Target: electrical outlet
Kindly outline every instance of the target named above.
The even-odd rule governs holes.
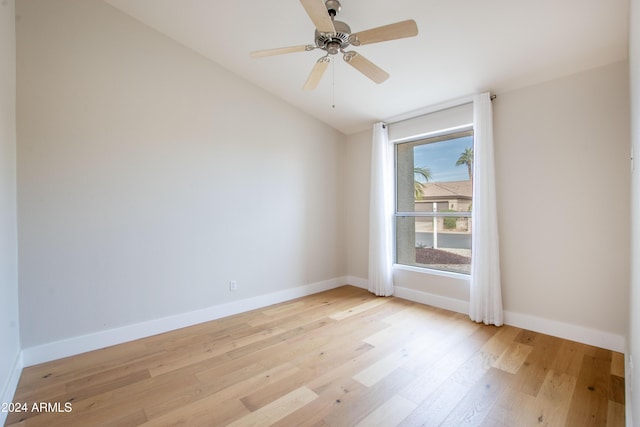
[[[237,289],[237,281],[233,280],[229,282],[229,290],[232,291],[236,291]]]

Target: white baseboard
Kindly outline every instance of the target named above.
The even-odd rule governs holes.
[[[469,312],[469,304],[468,302],[425,292],[398,286],[394,286],[394,296],[423,304],[445,309],[466,314]],[[368,289],[368,279],[366,279],[354,276],[346,276],[346,283],[364,289]]]
[[[189,312],[103,331],[44,344],[23,349],[23,356],[24,366],[30,366],[134,340],[209,321],[260,308],[343,286],[348,281],[345,276],[324,281],[231,302]]]
[[[504,316],[505,324],[578,342],[618,352],[624,353],[625,349],[625,340],[624,336],[612,333],[576,325],[525,314],[505,311]]]
[[[12,402],[15,394],[24,365],[23,360],[23,354],[21,351],[17,356],[9,378],[2,391],[2,393],[0,396],[0,403],[8,403]],[[0,426],[5,424],[8,413],[0,411]]]
[[[423,304],[445,309],[460,313],[467,314],[469,313],[469,302],[452,298],[406,288],[396,286],[395,289],[394,296],[416,302]]]
[[[23,349],[17,369],[16,385],[23,366],[30,366],[166,332],[236,314],[328,290],[348,284],[366,289],[368,280],[350,275],[245,299],[190,312],[85,335]],[[505,323],[514,326],[624,353],[624,337],[610,333],[529,315],[505,311]],[[469,311],[469,302],[402,287],[396,287],[394,295],[401,298],[465,314]]]
[[[367,289],[368,287],[368,279],[364,279],[359,277],[353,276],[347,276],[346,279],[346,283],[350,285],[358,287],[363,289]]]
[[[531,315],[513,312],[504,311],[504,320],[505,324],[537,332],[623,353],[625,352],[625,340],[624,336],[612,333]],[[416,302],[465,314],[469,314],[469,302],[465,301],[412,289],[396,286],[394,296]],[[368,280],[362,278],[347,276],[347,283],[366,289]]]

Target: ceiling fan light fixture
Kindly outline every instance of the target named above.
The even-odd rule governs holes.
[[[326,50],[328,54],[333,55],[337,54],[341,49],[341,45],[339,42],[331,41],[333,42],[329,42],[326,46]]]

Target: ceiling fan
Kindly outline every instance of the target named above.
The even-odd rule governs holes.
[[[345,49],[351,45],[358,46],[415,36],[419,33],[415,20],[407,20],[355,33],[352,33],[350,27],[345,23],[333,19],[341,9],[341,3],[337,0],[299,0],[316,27],[315,36],[315,45],[303,45],[255,51],[251,53],[251,57],[256,58],[319,49],[327,53],[317,61],[310,74],[304,86],[304,90],[312,90],[316,88],[333,56],[339,52],[343,54],[343,60],[379,85],[389,78],[389,74],[355,51],[349,51]]]

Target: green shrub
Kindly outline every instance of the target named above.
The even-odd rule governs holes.
[[[456,227],[457,218],[455,217],[444,217],[443,221],[445,230],[446,229],[455,229]]]
[[[458,218],[456,217],[444,217],[443,220],[443,225],[445,229],[456,229],[456,223]],[[457,212],[454,210],[448,209],[447,212]]]

